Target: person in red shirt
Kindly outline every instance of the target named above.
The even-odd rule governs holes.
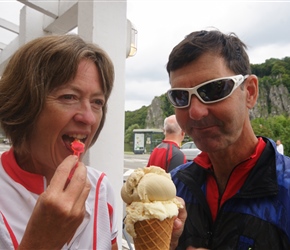
[[[184,153],[180,149],[179,145],[180,145],[184,138],[185,134],[178,124],[175,115],[172,115],[164,119],[164,129],[163,127],[165,137],[161,144],[160,144],[153,150],[147,163],[147,167],[152,166],[158,166],[162,168],[167,172],[169,172],[176,167],[184,163],[186,163],[186,159]]]

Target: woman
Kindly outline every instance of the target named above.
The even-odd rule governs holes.
[[[4,72],[0,81],[0,119],[1,125],[12,144],[10,151],[3,153],[1,157],[0,170],[0,246],[8,249],[117,249],[117,220],[114,208],[114,197],[112,188],[104,174],[92,168],[87,168],[78,157],[73,155],[71,144],[76,139],[81,141],[85,146],[85,151],[96,141],[105,121],[107,102],[113,86],[114,76],[113,64],[107,54],[100,47],[85,42],[78,35],[64,35],[62,36],[48,36],[35,39],[22,47],[13,55]],[[77,166],[68,186],[67,180],[73,167]]]

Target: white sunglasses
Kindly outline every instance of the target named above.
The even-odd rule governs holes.
[[[194,94],[202,103],[208,104],[218,102],[230,96],[237,87],[244,82],[249,75],[237,75],[233,76],[214,79],[200,84],[192,88],[173,88],[167,91],[167,95],[169,100],[175,108],[185,108],[189,106],[191,101],[191,96]]]

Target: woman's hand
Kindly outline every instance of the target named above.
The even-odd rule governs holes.
[[[60,249],[71,240],[76,230],[83,220],[85,213],[85,202],[88,196],[91,186],[90,182],[87,178],[87,169],[83,163],[79,162],[72,178],[68,186],[64,189],[67,179],[72,168],[74,167],[78,160],[76,156],[68,156],[58,167],[55,172],[50,184],[44,192],[39,197],[33,211],[18,249]]]

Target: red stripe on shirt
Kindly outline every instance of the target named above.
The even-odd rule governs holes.
[[[18,247],[18,243],[13,231],[12,230],[5,217],[2,212],[0,212],[2,216],[4,223],[8,231],[14,247],[14,249],[17,249]]]
[[[106,174],[102,173],[98,180],[96,187],[95,204],[94,217],[94,221],[93,234],[94,232],[93,239],[93,249],[96,250],[97,250],[97,231],[98,207],[99,194],[101,183],[105,175]]]

